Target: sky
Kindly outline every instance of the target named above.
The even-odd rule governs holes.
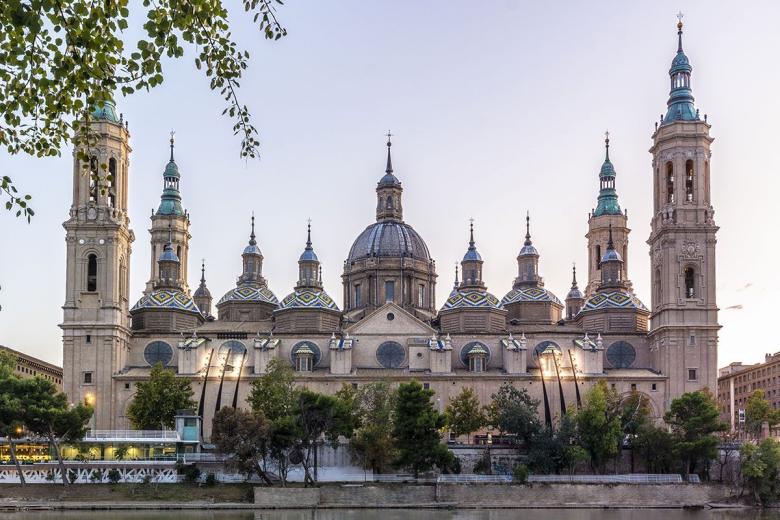
[[[278,13],[289,34],[278,42],[267,42],[240,11],[231,12],[235,37],[252,58],[238,96],[250,109],[260,133],[261,159],[244,160],[230,119],[220,116],[225,104],[194,65],[192,50],[180,62],[164,61],[164,85],[117,101],[131,131],[130,218],[136,236],[131,263],[131,300],[137,300],[149,275],[149,215],[158,206],[171,129],[176,130],[176,155],[184,204],[191,214],[190,286],[197,286],[200,258],[206,258],[208,285],[216,300],[235,285],[253,211],[268,284],[280,299],[291,291],[297,278],[297,259],[305,244],[306,220],[311,217],[314,247],[322,263],[326,291],[341,305],[341,270],[353,239],[375,219],[375,187],[385,168],[385,132],[393,132],[393,167],[404,188],[404,218],[426,241],[438,266],[437,305],[441,306],[452,286],[454,266],[467,249],[469,218],[474,218],[477,246],[485,261],[483,275],[489,290],[500,298],[511,288],[528,212],[546,286],[563,300],[570,286],[572,261],[582,268],[581,286],[585,285],[587,216],[596,203],[605,129],[609,129],[621,207],[628,209],[630,232],[629,276],[639,297],[650,306],[648,245],[652,200],[650,145],[653,126],[667,106],[669,66],[677,48],[676,12],[685,12],[684,48],[693,65],[692,86],[697,106],[712,125],[712,198],[718,226],[717,291],[720,324],[719,367],[734,361],[756,362],[780,347],[769,325],[776,319],[779,175],[775,123],[780,117],[780,70],[778,66],[780,3],[755,1],[746,10],[732,3],[703,1],[591,2],[352,0],[329,2],[288,0]],[[71,149],[63,149],[61,157],[42,159],[0,153],[0,171],[13,177],[21,192],[32,194],[36,214],[31,223],[0,211],[0,343],[56,363],[62,363],[60,324],[65,287],[65,222],[71,202]],[[139,38],[131,24],[128,40]]]

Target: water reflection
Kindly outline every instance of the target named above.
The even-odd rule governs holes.
[[[295,510],[214,512],[192,511],[126,512],[90,511],[58,512],[28,512],[0,513],[0,520],[101,520],[105,519],[118,520],[359,520],[576,520],[656,520],[661,517],[665,520],[780,520],[780,511],[738,510],[677,510],[640,509],[612,510],[593,509],[583,510],[563,509],[521,510],[499,509],[465,510],[377,510],[359,509],[355,510]]]

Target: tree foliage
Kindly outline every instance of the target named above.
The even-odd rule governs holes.
[[[396,463],[399,467],[411,469],[416,478],[420,472],[430,470],[434,465],[444,469],[453,463],[453,456],[441,441],[439,431],[444,425],[444,416],[434,409],[431,401],[434,391],[424,389],[419,382],[413,381],[399,385],[397,398],[395,404],[395,417],[393,433],[397,449],[397,456]]]
[[[757,445],[750,443],[745,443],[740,450],[741,471],[744,490],[752,494],[757,503],[764,504],[775,501],[780,497],[780,450],[780,443],[769,437]]]
[[[278,359],[272,359],[268,364],[265,374],[253,381],[248,401],[252,409],[257,412],[262,412],[265,417],[272,422],[282,417],[291,416],[295,410],[299,391],[294,384],[294,373],[290,364]]]
[[[354,404],[354,408],[357,420],[356,427],[350,440],[350,447],[354,457],[364,468],[372,470],[375,474],[384,473],[389,469],[396,457],[396,448],[393,437],[394,413],[397,394],[386,381],[376,381],[360,387],[356,393]]]
[[[450,430],[457,436],[466,435],[470,438],[471,433],[475,432],[484,426],[486,421],[486,417],[480,405],[479,400],[471,387],[464,387],[456,397],[452,399],[445,410],[445,415],[446,423]]]
[[[194,51],[194,65],[204,72],[210,89],[219,92],[228,105],[223,112],[234,119],[234,133],[241,137],[241,156],[256,157],[258,152],[258,132],[252,124],[248,107],[240,103],[238,95],[239,84],[249,61],[249,54],[234,41],[228,18],[228,11],[221,1],[199,0],[166,0],[131,2],[124,0],[97,2],[86,0],[11,0],[0,3],[0,112],[0,145],[11,154],[24,153],[38,157],[58,155],[65,144],[80,137],[79,128],[93,106],[112,101],[117,91],[125,96],[159,86],[164,80],[163,61],[183,58],[186,50]],[[242,0],[242,8],[268,40],[277,40],[287,33],[276,16],[276,8],[282,0]],[[9,176],[1,178],[0,189],[6,196],[8,209],[15,209],[29,219],[34,214],[28,204],[30,197],[18,194]],[[131,30],[144,36],[136,42],[128,41]],[[129,28],[134,20],[144,20],[140,28]]]
[[[270,426],[262,414],[229,407],[224,407],[214,415],[211,439],[218,452],[229,455],[229,463],[249,478],[255,472],[268,485],[273,484],[264,469],[264,461],[268,450]]]
[[[759,389],[754,391],[748,398],[745,407],[745,429],[752,437],[758,439],[761,435],[764,422],[771,428],[780,423],[780,410],[774,410],[766,399],[764,390]]]
[[[577,425],[581,447],[588,453],[592,468],[597,471],[603,471],[608,461],[617,456],[623,436],[621,425],[621,413],[618,396],[614,390],[608,387],[604,380],[600,380],[585,394],[585,403],[582,408],[577,414]]]
[[[186,378],[178,378],[173,370],[163,368],[162,363],[157,363],[151,370],[149,380],[137,383],[135,395],[127,410],[128,417],[135,428],[143,430],[153,430],[167,428],[173,428],[175,424],[175,416],[178,410],[195,408],[196,402],[192,399],[193,393],[190,383]]]
[[[531,397],[525,388],[519,389],[508,383],[503,383],[496,394],[492,395],[491,403],[487,406],[486,413],[487,423],[503,433],[515,436],[518,441],[528,444],[542,429],[538,414],[539,401]]]
[[[690,474],[694,473],[699,469],[703,471],[707,469],[709,462],[717,456],[718,439],[715,433],[727,430],[727,425],[720,420],[717,405],[712,395],[707,390],[684,393],[672,401],[670,409],[665,415],[665,421],[670,426],[675,439],[676,451],[680,459],[684,464],[683,470]]]

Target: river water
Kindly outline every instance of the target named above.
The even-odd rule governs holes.
[[[87,512],[32,512],[0,513],[0,520],[177,520],[405,520],[733,520],[780,520],[780,510],[763,511],[755,510],[728,510],[632,509],[616,510],[588,509],[584,510],[562,509],[533,509],[430,510],[376,510],[360,509],[356,510],[316,510],[229,512],[196,512],[186,511],[130,512],[101,511]]]

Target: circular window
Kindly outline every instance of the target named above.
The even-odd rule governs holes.
[[[607,360],[613,368],[629,368],[634,363],[636,356],[635,348],[629,343],[621,340],[622,341],[617,341],[610,345],[607,350]]]
[[[391,312],[386,315],[387,320],[390,321],[394,320],[395,317],[393,313]]]
[[[318,346],[314,342],[308,341],[302,341],[293,346],[290,356],[294,366],[295,364],[295,360],[298,353],[301,349],[307,348],[314,353],[313,366],[316,366],[319,362],[321,358],[321,352]]]
[[[392,341],[388,341],[383,343],[378,347],[376,355],[377,360],[382,367],[391,369],[400,368],[404,361],[406,356],[404,347],[399,343]]]
[[[228,372],[232,372],[234,367],[240,366],[245,359],[244,356],[246,348],[242,342],[231,340],[223,343],[220,347],[218,353],[219,359],[224,361],[225,371]]]
[[[468,355],[474,348],[479,347],[483,348],[487,353],[486,360],[489,361],[491,354],[490,349],[483,343],[476,341],[466,344],[461,350],[460,355],[460,359],[464,366],[468,366]]]
[[[534,359],[538,358],[543,351],[549,347],[557,348],[559,351],[561,350],[559,346],[556,342],[547,340],[549,341],[543,341],[536,345],[534,349],[533,355]]]
[[[163,341],[153,341],[146,346],[144,350],[144,359],[151,367],[160,362],[164,367],[169,365],[173,357],[173,349],[169,344]]]

